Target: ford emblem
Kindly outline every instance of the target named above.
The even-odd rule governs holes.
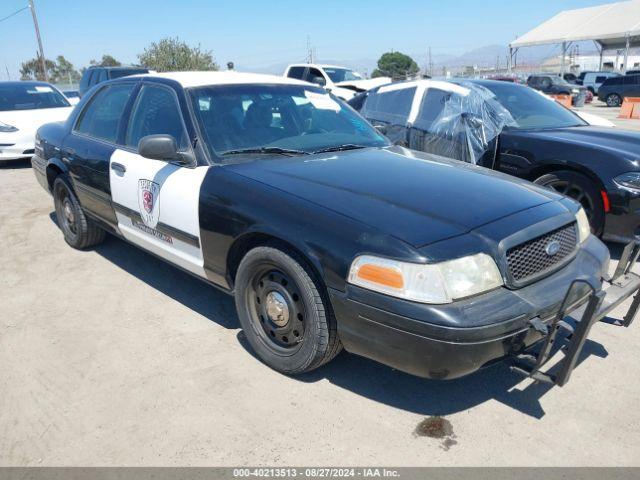
[[[545,251],[546,252],[548,256],[553,256],[555,255],[559,252],[560,248],[560,243],[557,241],[552,241],[546,246]]]

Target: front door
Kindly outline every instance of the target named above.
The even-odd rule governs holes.
[[[125,137],[125,148],[116,149],[110,158],[110,182],[113,202],[119,230],[127,240],[199,276],[205,276],[200,238],[199,207],[200,186],[209,167],[188,167],[163,161],[144,158],[137,153],[138,141],[145,136],[155,134],[169,134],[175,138],[180,149],[187,152],[190,148],[177,99],[173,90],[165,86],[146,84],[142,88],[133,108]]]

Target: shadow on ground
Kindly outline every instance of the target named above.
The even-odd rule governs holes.
[[[506,363],[499,363],[464,378],[450,381],[435,381],[422,379],[397,371],[378,363],[343,351],[334,361],[315,371],[295,378],[300,381],[313,383],[325,379],[335,385],[362,396],[390,406],[426,416],[451,414],[471,408],[493,399],[534,418],[542,418],[545,414],[540,402],[541,398],[553,387],[528,381],[522,382],[523,378],[510,370]],[[204,285],[202,281],[184,272],[124,241],[108,235],[106,241],[95,249],[98,254],[154,288],[225,328],[234,329],[239,327],[232,297],[212,287]],[[588,340],[577,365],[592,355],[605,358],[608,354],[601,344]],[[238,342],[254,357],[243,334],[238,332]]]
[[[0,161],[0,170],[21,169],[30,168],[31,164],[30,159],[23,159],[19,160],[10,160],[6,161],[4,160]]]

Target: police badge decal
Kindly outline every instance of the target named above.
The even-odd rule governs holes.
[[[146,179],[140,179],[138,189],[138,201],[141,217],[145,225],[151,228],[155,228],[158,222],[159,216],[159,205],[158,203],[159,185],[156,183]]]

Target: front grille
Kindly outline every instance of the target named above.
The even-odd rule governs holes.
[[[513,247],[507,251],[507,264],[513,281],[520,283],[524,282],[529,278],[552,269],[573,253],[576,247],[576,225],[574,221],[573,223],[557,229]],[[559,250],[553,255],[549,255],[546,250],[548,245],[555,241],[559,243]]]

